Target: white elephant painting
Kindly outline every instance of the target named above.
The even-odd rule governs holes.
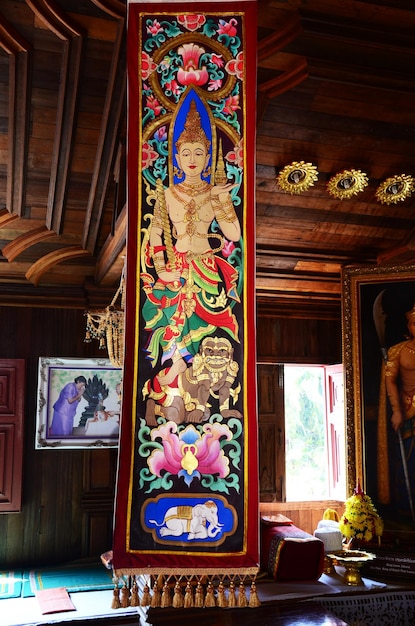
[[[224,525],[219,523],[217,505],[211,500],[207,500],[206,502],[194,505],[183,505],[170,507],[165,514],[162,524],[158,524],[155,520],[149,520],[150,523],[154,524],[160,528],[159,532],[161,537],[172,536],[177,537],[188,533],[188,540],[213,538],[222,532],[222,526]]]

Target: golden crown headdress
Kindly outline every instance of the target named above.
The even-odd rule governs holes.
[[[180,146],[184,143],[192,143],[201,142],[206,148],[207,153],[210,148],[210,142],[201,124],[201,119],[194,100],[191,100],[190,107],[186,119],[183,130],[176,142],[176,148],[179,152]]]
[[[415,304],[414,304],[411,310],[405,313],[406,317],[406,318],[408,322],[415,318]]]

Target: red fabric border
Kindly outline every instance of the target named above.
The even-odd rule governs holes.
[[[129,517],[129,506],[133,467],[132,442],[135,435],[133,414],[135,410],[134,395],[137,372],[137,344],[139,331],[137,307],[140,278],[138,230],[139,180],[141,163],[139,162],[138,143],[140,123],[140,86],[137,80],[139,43],[138,12],[149,11],[156,12],[158,8],[164,13],[189,13],[189,6],[194,7],[193,3],[132,3],[128,5],[128,35],[127,44],[129,84],[128,95],[128,219],[126,282],[125,358],[123,377],[123,393],[119,465],[118,469],[113,544],[113,566],[117,573],[154,573],[192,571],[211,573],[223,573],[227,571],[252,573],[258,567],[259,559],[258,467],[256,367],[255,260],[255,143],[256,121],[256,1],[242,2],[196,4],[198,13],[208,12],[244,11],[247,26],[245,48],[254,52],[244,58],[247,79],[245,109],[246,123],[246,143],[244,176],[247,180],[244,213],[244,347],[245,379],[244,404],[249,426],[249,448],[246,463],[250,470],[246,472],[245,496],[245,549],[237,554],[165,554],[166,550],[143,555],[129,549],[128,533],[131,521]]]

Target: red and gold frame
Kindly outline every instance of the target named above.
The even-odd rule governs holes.
[[[255,575],[259,564],[255,285],[255,140],[256,118],[256,1],[228,2],[131,2],[128,6],[128,226],[125,306],[126,310],[121,433],[114,530],[113,563],[116,574],[230,574]],[[188,184],[177,153],[183,136],[192,147],[203,136],[206,161],[197,186]],[[171,381],[167,375],[174,365],[180,356],[180,371]],[[162,232],[162,245],[153,245],[153,233]],[[239,224],[240,236],[224,235]],[[197,236],[205,241],[206,249],[201,253]],[[214,211],[208,234],[203,231]],[[187,250],[183,251],[183,241],[190,242]],[[174,270],[174,279],[165,279]]]

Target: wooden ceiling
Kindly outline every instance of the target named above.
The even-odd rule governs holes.
[[[415,175],[415,5],[412,0],[258,0],[257,234],[257,299],[264,310],[283,313],[297,309],[326,311],[338,315],[341,297],[341,266],[352,264],[400,264],[414,261],[415,235],[415,195],[398,204],[382,204],[374,196],[379,183],[396,174]],[[126,91],[125,28],[126,6],[123,0],[1,0],[0,13],[0,304],[28,304],[82,307],[106,303],[118,285],[125,251],[125,95]],[[294,161],[312,162],[320,173],[314,185],[301,194],[286,193],[277,186],[277,173]],[[334,199],[326,189],[331,176],[351,168],[365,171],[370,182],[365,189],[351,199]]]

